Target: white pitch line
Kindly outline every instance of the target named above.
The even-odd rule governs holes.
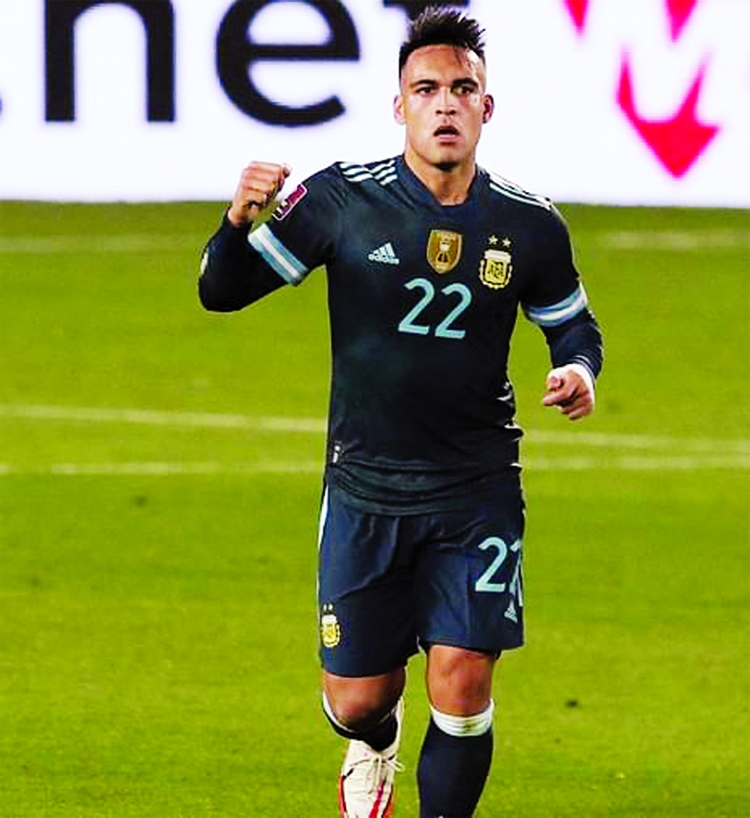
[[[219,476],[223,475],[248,476],[260,474],[303,474],[320,473],[323,465],[317,462],[306,462],[280,461],[275,462],[243,463],[198,462],[144,462],[60,463],[41,466],[15,467],[8,464],[0,464],[0,476],[17,475],[30,475],[75,477],[139,476],[160,477],[183,476]]]
[[[117,423],[180,427],[247,429],[258,431],[283,432],[324,433],[326,429],[326,420],[310,418],[299,418],[212,413],[109,408],[94,408],[34,405],[0,405],[0,416],[32,419],[88,423]]]
[[[685,471],[721,469],[730,469],[745,470],[750,469],[750,455],[727,455],[681,456],[677,455],[672,457],[622,457],[617,459],[617,469],[627,471]]]
[[[750,249],[750,230],[734,230],[730,229],[704,230],[697,229],[686,231],[669,230],[615,231],[595,234],[594,240],[600,247],[613,250],[642,250],[672,252],[699,252],[741,249]]]
[[[70,253],[94,254],[99,253],[141,253],[183,251],[192,247],[200,249],[205,243],[205,236],[198,234],[108,234],[38,235],[0,236],[0,255],[30,254],[43,255]],[[717,251],[741,249],[750,249],[750,232],[739,229],[697,229],[693,230],[633,230],[611,231],[583,231],[582,235],[604,249],[619,250],[645,250],[671,252]]]
[[[27,236],[0,236],[0,255],[16,255],[20,254],[43,255],[70,253],[80,254],[115,253],[143,253],[179,251],[183,252],[192,248],[199,252],[205,243],[205,236],[194,234],[128,234],[116,235],[101,234],[95,235]]]
[[[261,474],[308,475],[322,475],[323,463],[315,461],[266,461],[254,463],[232,462],[145,462],[60,463],[38,466],[19,467],[0,463],[0,476],[25,475],[68,477],[159,477],[192,476],[208,477],[221,476],[252,476]],[[563,472],[578,471],[686,471],[709,470],[750,470],[750,456],[680,456],[668,457],[658,456],[601,458],[582,456],[556,458],[544,457],[527,459],[524,470],[532,472],[553,471]]]
[[[192,476],[249,475],[274,473],[283,474],[301,474],[320,473],[322,466],[320,462],[292,461],[279,461],[275,462],[241,463],[201,462],[140,462],[118,463],[96,463],[82,464],[70,463],[54,464],[46,468],[42,467],[39,472],[59,476]]]
[[[524,468],[529,471],[587,471],[591,470],[602,471],[687,471],[710,470],[750,470],[750,455],[715,455],[677,456],[632,456],[599,458],[583,456],[577,457],[530,457],[525,459]]]
[[[185,476],[249,476],[261,474],[317,474],[322,472],[322,462],[287,461],[248,463],[193,462],[146,462],[65,463],[20,467],[7,464],[0,464],[0,476],[28,475],[66,477],[118,477],[125,476],[162,477]]]
[[[80,423],[117,423],[177,427],[226,429],[243,429],[256,431],[313,434],[325,434],[326,420],[315,418],[293,417],[150,410],[123,408],[104,408],[11,404],[0,404],[0,417]],[[676,451],[680,454],[715,456],[735,455],[741,457],[750,455],[750,439],[688,438],[592,432],[548,432],[531,430],[523,439],[533,445],[556,445],[626,450],[631,449],[643,451]]]
[[[545,432],[531,430],[525,437],[530,443],[549,445],[573,445],[582,447],[649,450],[660,449],[677,449],[694,453],[714,454],[724,452],[750,455],[750,440],[738,439],[694,438],[675,438],[659,436],[588,432]]]

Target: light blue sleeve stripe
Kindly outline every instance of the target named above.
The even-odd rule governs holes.
[[[295,286],[301,283],[310,271],[305,265],[274,236],[268,226],[264,224],[249,234],[248,242],[277,273],[288,283]]]
[[[541,327],[552,327],[557,326],[572,318],[588,306],[588,300],[583,286],[579,285],[575,291],[565,299],[549,306],[541,307],[525,306],[524,311],[528,319]]]

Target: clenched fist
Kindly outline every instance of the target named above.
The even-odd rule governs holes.
[[[228,219],[234,226],[238,227],[249,224],[257,218],[259,212],[273,200],[282,188],[286,179],[291,174],[291,168],[285,164],[258,162],[252,162],[243,170],[231,205],[227,213]]]
[[[576,420],[590,414],[594,408],[595,399],[594,384],[591,375],[586,368],[578,364],[570,364],[565,366],[554,369],[548,374],[546,382],[546,393],[542,401],[544,406],[556,406],[561,413],[568,416],[569,420]]]

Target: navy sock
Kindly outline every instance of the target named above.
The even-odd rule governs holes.
[[[392,713],[383,721],[375,727],[370,730],[361,732],[352,736],[358,740],[363,741],[371,747],[374,751],[380,752],[386,749],[395,741],[397,733],[397,721],[395,715]]]
[[[473,814],[482,792],[491,766],[493,747],[493,737],[491,728],[480,736],[451,736],[444,732],[431,720],[423,744],[417,772],[417,777],[420,799],[420,818],[470,818]]]
[[[395,741],[398,729],[398,725],[395,712],[391,713],[375,726],[367,730],[361,731],[350,730],[337,721],[324,703],[324,711],[335,732],[346,739],[362,741],[369,745],[373,750],[380,752],[386,749]]]

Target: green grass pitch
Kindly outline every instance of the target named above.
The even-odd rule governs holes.
[[[0,815],[12,818],[295,818],[336,816],[335,782],[343,748],[320,714],[314,597],[315,541],[328,379],[324,276],[316,273],[297,292],[289,288],[237,316],[206,315],[196,300],[196,279],[201,246],[221,217],[222,204],[85,206],[5,202],[0,210]],[[747,212],[563,206],[592,304],[607,336],[607,358],[595,416],[575,425],[539,405],[547,362],[542,335],[520,319],[512,362],[522,424],[529,523],[525,544],[528,645],[503,659],[497,678],[496,758],[478,818],[713,817],[750,815],[750,222]],[[416,815],[414,769],[428,711],[422,686],[423,660],[411,665],[398,815]]]

